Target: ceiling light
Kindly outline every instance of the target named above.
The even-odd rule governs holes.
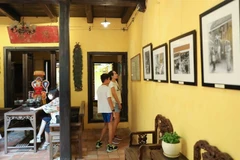
[[[107,16],[106,11],[106,6],[104,6],[104,10],[105,20],[101,23],[105,28],[109,26],[107,25],[111,25],[109,24],[111,23],[106,20],[106,14]]]
[[[106,20],[106,17],[105,20],[101,23],[105,28],[109,26],[108,25],[112,24]]]

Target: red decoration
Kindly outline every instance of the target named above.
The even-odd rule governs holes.
[[[10,28],[8,27],[7,26],[9,36],[11,43],[58,43],[59,41],[58,26],[37,26],[36,28],[36,32],[33,34],[20,34],[12,32]]]

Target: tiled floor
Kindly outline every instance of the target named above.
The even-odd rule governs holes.
[[[123,160],[125,159],[124,154],[124,149],[128,146],[129,140],[129,131],[126,127],[126,129],[118,129],[117,134],[123,138],[123,139],[118,146],[119,148],[118,150],[111,153],[107,153],[106,151],[107,139],[107,134],[105,137],[103,141],[103,145],[100,149],[96,149],[95,146],[96,141],[99,139],[101,131],[100,129],[88,129],[84,130],[83,135],[83,157],[81,160]],[[24,151],[26,152],[15,150],[10,150],[9,154],[4,154],[4,147],[1,143],[0,146],[0,160],[49,160],[49,152],[47,151],[39,151],[36,153],[31,152],[33,151]],[[74,148],[76,147],[73,147],[72,152],[72,160],[77,159],[75,160],[80,160],[76,155],[76,151]]]

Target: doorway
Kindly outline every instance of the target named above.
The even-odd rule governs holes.
[[[128,87],[127,78],[127,53],[125,52],[88,52],[88,106],[88,122],[91,123],[102,122],[102,115],[97,113],[97,100],[96,91],[97,89],[102,83],[100,79],[100,75],[103,73],[107,73],[112,70],[116,71],[119,74],[118,83],[122,91],[122,104],[123,108],[121,112],[120,117],[121,122],[127,122],[128,120],[128,96],[127,85]]]
[[[4,107],[15,108],[14,104],[14,100],[20,99],[25,100],[28,98],[28,92],[33,90],[31,83],[34,79],[33,72],[36,70],[41,70],[46,72],[43,78],[50,77],[50,79],[46,79],[51,83],[49,87],[56,87],[56,64],[58,60],[59,55],[58,51],[58,47],[4,47],[4,79],[5,83],[4,88]]]

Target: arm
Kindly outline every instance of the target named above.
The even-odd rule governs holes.
[[[39,107],[38,108],[30,107],[30,110],[38,111],[39,110],[44,110],[44,107],[47,107],[51,105],[54,100],[50,102]]]
[[[113,117],[115,117],[114,107],[112,101],[111,97],[108,97],[107,99],[110,107],[113,113]]]
[[[114,107],[112,102],[111,97],[108,97],[107,99],[110,107],[112,111],[113,109],[114,111]]]
[[[36,111],[41,110],[43,110],[43,106],[36,108],[30,107],[30,110]]]
[[[122,109],[122,107],[119,99],[118,98],[116,91],[114,87],[111,87],[111,91],[112,95],[118,104],[120,109]]]

